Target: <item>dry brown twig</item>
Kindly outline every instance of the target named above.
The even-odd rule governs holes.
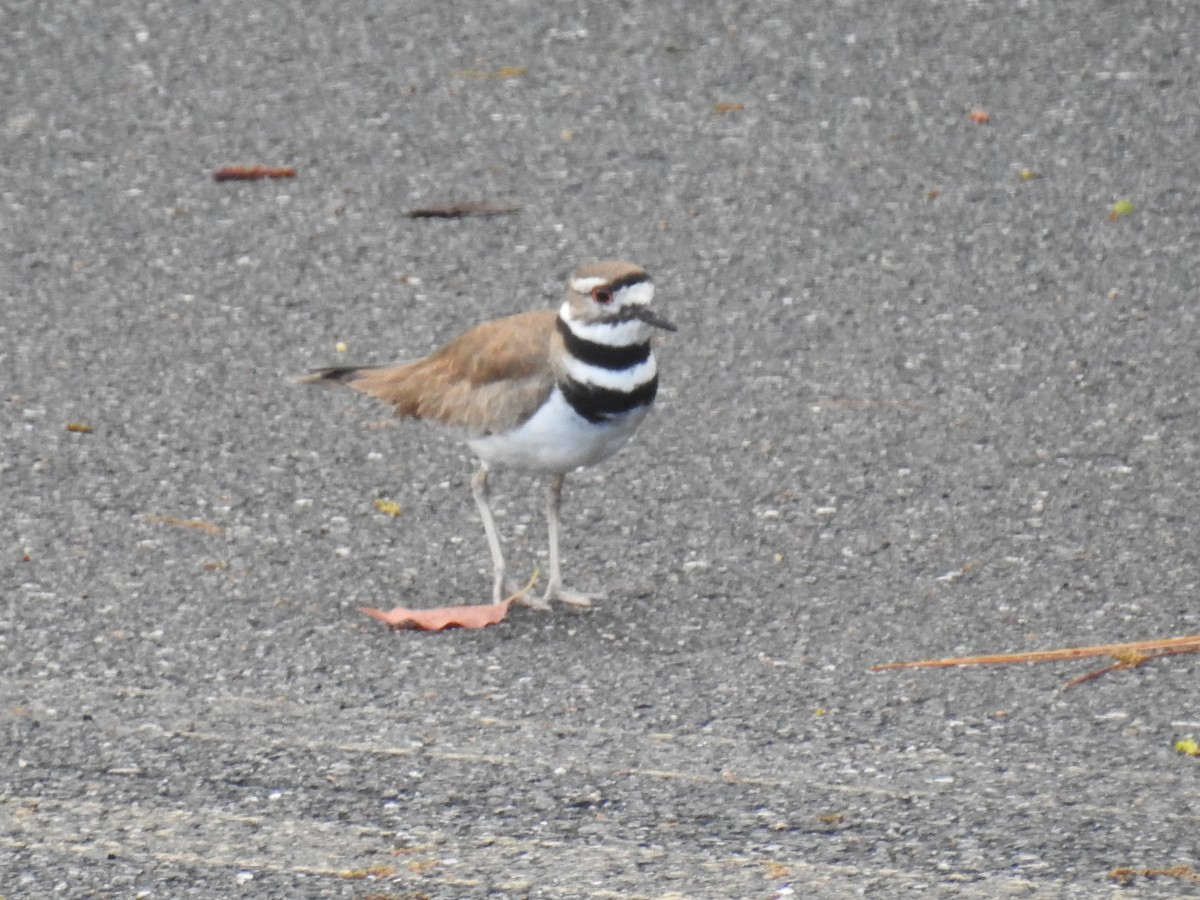
[[[198,519],[186,519],[179,517],[167,515],[148,514],[145,518],[147,522],[181,528],[196,530],[215,536],[223,535],[223,528],[213,523]]]
[[[1169,656],[1200,652],[1200,634],[1182,637],[1049,650],[1005,654],[985,655],[890,663],[872,666],[869,671],[921,668],[937,668],[976,665],[996,665],[1071,660],[1107,656],[1116,659],[1115,663],[1069,681],[1063,688],[1073,687],[1113,671],[1135,668],[1151,660]]]
[[[1165,868],[1150,868],[1138,869],[1131,867],[1120,867],[1110,870],[1108,877],[1122,886],[1131,886],[1138,877],[1152,880],[1159,877],[1169,877],[1200,884],[1200,875],[1192,867],[1179,865]]]
[[[409,218],[461,218],[473,216],[494,216],[507,214],[519,211],[520,207],[509,205],[497,205],[482,201],[474,201],[422,208],[410,210],[403,215]]]
[[[297,173],[295,168],[290,166],[234,165],[230,165],[218,169],[213,172],[213,179],[218,182],[235,181],[255,181],[263,179],[274,179],[295,178]]]

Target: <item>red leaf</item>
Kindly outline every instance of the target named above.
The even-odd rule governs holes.
[[[388,612],[372,608],[359,608],[361,612],[384,623],[393,630],[410,630],[439,631],[449,628],[458,627],[474,630],[497,624],[504,620],[514,598],[490,605],[465,605],[419,610],[397,607]]]

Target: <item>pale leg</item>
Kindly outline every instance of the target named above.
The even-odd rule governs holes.
[[[561,494],[565,476],[561,474],[554,474],[548,483],[546,513],[548,527],[549,549],[549,581],[544,599],[547,603],[552,600],[558,600],[566,604],[576,606],[589,606],[593,600],[603,600],[603,594],[586,594],[568,590],[563,587],[561,573],[559,546],[559,511],[561,503]]]
[[[506,576],[506,566],[498,533],[490,508],[489,500],[488,467],[483,463],[473,477],[471,483],[473,494],[487,537],[493,565],[493,602],[499,603],[518,591]],[[545,609],[549,608],[548,603],[525,594],[517,602],[536,608]]]

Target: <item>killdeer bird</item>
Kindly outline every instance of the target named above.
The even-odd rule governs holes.
[[[395,406],[397,417],[422,419],[459,429],[481,464],[471,484],[491,552],[495,603],[517,592],[508,576],[502,548],[489,503],[489,472],[495,467],[549,475],[546,503],[549,545],[549,580],[543,598],[521,597],[524,604],[545,610],[552,600],[583,607],[601,596],[567,590],[562,583],[559,548],[559,513],[564,476],[577,468],[597,463],[618,451],[643,421],[657,393],[657,365],[650,346],[651,327],[674,331],[676,327],[649,309],[655,290],[646,271],[629,262],[606,262],[582,267],[569,280],[567,295],[559,309],[528,312],[482,323],[421,360],[388,366],[322,368],[298,380],[307,383],[340,383]]]

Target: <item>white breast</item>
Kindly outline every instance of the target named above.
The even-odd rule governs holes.
[[[531,418],[513,431],[468,440],[468,445],[477,456],[491,467],[504,467],[544,473],[567,473],[582,466],[592,465],[612,455],[626,443],[645,417],[649,407],[644,406],[600,423],[590,423],[574,411],[556,386],[547,400]]]

